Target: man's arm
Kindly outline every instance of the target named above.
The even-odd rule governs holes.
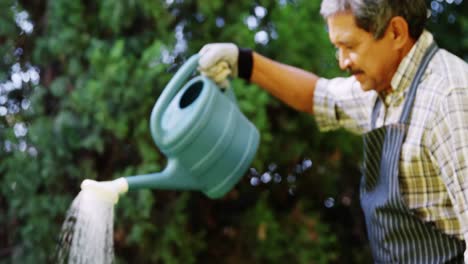
[[[250,81],[258,85],[269,92],[276,97],[295,109],[302,112],[313,113],[313,100],[315,87],[319,77],[314,74],[301,69],[277,62],[267,58],[253,51],[253,61],[252,72]]]
[[[200,50],[199,69],[202,74],[209,77],[214,81],[222,88],[227,88],[229,85],[227,80],[228,76],[236,77],[240,77],[258,85],[285,103],[297,110],[309,113],[313,113],[313,106],[314,92],[318,77],[314,74],[295,67],[283,64],[267,58],[257,53],[247,49],[239,49],[234,43],[212,43],[206,45]]]
[[[377,94],[373,92],[364,92],[354,77],[344,78],[334,78],[329,80],[321,78],[310,72],[272,60],[250,50],[240,49],[233,43],[211,43],[204,46],[199,52],[199,71],[204,75],[215,81],[222,90],[229,87],[228,77],[239,77],[256,84],[264,89],[291,107],[299,111],[313,114],[321,130],[332,130],[342,127],[357,133],[363,133],[369,130],[370,110],[375,101]]]

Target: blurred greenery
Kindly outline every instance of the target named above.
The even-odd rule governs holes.
[[[223,1],[219,0],[116,1],[112,0],[92,1],[56,0],[52,1],[2,0],[0,4],[0,184],[0,263],[52,263],[59,231],[67,209],[78,192],[81,181],[87,178],[107,180],[122,176],[159,171],[164,167],[166,159],[153,144],[148,127],[149,113],[155,101],[178,67],[207,42],[234,42],[253,49],[274,59],[310,70],[327,77],[340,75],[334,56],[334,50],[328,40],[325,25],[318,13],[320,1],[292,0]],[[121,198],[115,210],[115,240],[116,263],[371,263],[358,197],[359,165],[361,150],[360,138],[342,131],[320,134],[311,116],[293,111],[257,87],[240,80],[234,80],[233,84],[241,108],[261,132],[261,144],[253,166],[260,174],[277,165],[276,172],[283,176],[281,183],[272,181],[254,186],[250,182],[252,175],[247,174],[233,190],[220,200],[211,200],[196,192],[145,190],[130,193]],[[428,26],[433,31],[440,46],[468,60],[468,24],[467,1],[441,1],[428,1],[434,13]],[[304,171],[297,168],[304,160],[313,162],[312,168]]]

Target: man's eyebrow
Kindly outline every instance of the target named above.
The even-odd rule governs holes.
[[[332,44],[336,47],[341,46],[348,46],[349,44],[349,42],[345,41],[340,41],[342,40],[338,41],[337,41]]]

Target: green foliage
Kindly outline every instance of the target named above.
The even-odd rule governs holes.
[[[260,197],[255,206],[246,213],[245,218],[245,223],[241,230],[245,233],[247,248],[256,248],[253,252],[253,257],[256,263],[284,263],[292,260],[296,263],[329,263],[337,259],[336,244],[336,237],[332,234],[327,226],[321,223],[318,217],[305,210],[300,202],[286,214],[274,211],[268,201],[267,192]]]
[[[436,10],[432,10],[431,20],[429,18],[428,28],[434,35],[436,41],[439,46],[446,49],[468,61],[468,39],[465,37],[468,33],[468,18],[466,14],[468,14],[468,4],[466,0],[462,1],[444,1],[435,3],[437,8]],[[451,2],[453,4],[447,4]]]
[[[196,263],[196,257],[198,253],[206,248],[203,238],[203,232],[194,233],[189,230],[189,218],[186,212],[187,202],[189,198],[189,194],[185,193],[162,204],[154,199],[154,195],[146,189],[138,193],[130,194],[134,197],[125,197],[119,203],[119,217],[116,221],[116,248],[122,247],[122,255],[126,257],[127,261],[122,260],[124,264],[131,260],[137,263],[151,262],[152,263]],[[122,223],[131,223],[131,226],[126,225]]]
[[[148,121],[150,112],[157,98],[176,70],[187,58],[209,42],[234,42],[244,47],[250,47],[271,58],[309,70],[326,77],[339,75],[333,48],[329,42],[324,22],[319,15],[319,1],[278,1],[274,0],[242,1],[205,0],[201,1],[124,1],[104,0],[95,2],[60,0],[48,1],[0,0],[0,85],[10,82],[13,71],[35,69],[41,74],[40,84],[23,80],[20,89],[0,93],[0,107],[11,108],[6,116],[0,114],[0,263],[51,263],[61,225],[67,209],[84,179],[110,180],[119,177],[161,171],[167,161],[154,144],[149,132]],[[272,163],[277,164],[284,181],[252,187],[248,175],[223,199],[211,200],[195,192],[144,190],[122,197],[115,209],[115,239],[116,263],[370,263],[358,199],[359,165],[361,150],[360,139],[342,131],[320,134],[311,116],[293,111],[258,87],[240,80],[233,80],[233,86],[241,109],[261,132],[260,148],[252,166],[262,173]],[[447,11],[430,23],[440,45],[466,58],[468,51],[468,40],[458,38],[468,31],[465,2],[459,7],[444,5]],[[34,26],[33,33],[24,32],[15,21],[16,15],[24,9]],[[310,158],[315,164],[309,171],[298,173],[294,169],[304,158]],[[255,42],[255,35],[263,30],[269,38],[267,43]],[[27,127],[26,135],[14,133],[18,123]],[[336,206],[329,208],[323,206],[324,201],[332,197]],[[267,11],[263,17],[257,17],[255,9],[261,6]],[[245,21],[253,18],[258,24],[249,28]],[[448,28],[446,22],[451,14],[456,16]],[[287,175],[296,175],[295,180],[287,180]]]

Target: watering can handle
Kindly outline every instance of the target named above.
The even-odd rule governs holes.
[[[188,59],[181,67],[166,86],[154,106],[151,113],[150,122],[150,130],[153,138],[157,144],[157,131],[163,131],[161,128],[161,117],[165,109],[166,109],[173,98],[186,82],[187,80],[197,68],[200,55],[196,54]]]

